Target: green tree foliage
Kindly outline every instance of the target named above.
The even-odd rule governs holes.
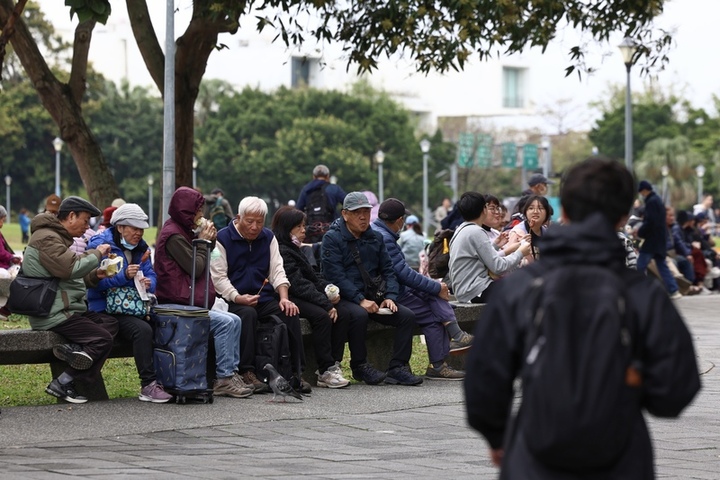
[[[313,167],[320,163],[326,163],[346,191],[359,190],[377,191],[377,168],[373,161],[376,151],[381,148],[385,154],[384,170],[385,198],[392,196],[402,199],[414,207],[421,205],[422,187],[422,157],[408,113],[384,95],[360,86],[351,94],[310,90],[295,91],[282,88],[271,94],[248,88],[237,94],[224,95],[217,98],[217,112],[211,113],[197,132],[198,156],[202,173],[200,187],[206,192],[219,185],[234,203],[247,194],[265,198],[274,207],[297,197],[303,185],[310,180]],[[433,139],[431,174],[440,170],[454,158],[453,147],[446,144],[438,137]],[[444,187],[434,186],[434,191],[446,194]],[[239,182],[228,182],[232,179],[243,179]]]
[[[674,105],[669,103],[657,103],[653,101],[639,103],[635,103],[632,110],[633,122],[633,158],[637,158],[648,142],[658,137],[673,138],[681,133],[680,124],[676,121],[673,109]],[[589,138],[598,149],[600,153],[610,157],[620,159],[624,158],[625,132],[625,113],[624,106],[619,106],[604,115],[590,131]]]
[[[348,61],[362,71],[373,70],[379,58],[400,53],[415,61],[419,70],[424,72],[462,69],[468,59],[475,56],[484,59],[501,51],[507,54],[521,52],[530,46],[546,47],[560,29],[570,27],[585,31],[588,40],[606,42],[612,33],[620,31],[641,41],[638,57],[646,59],[646,66],[665,63],[665,50],[671,40],[667,33],[652,30],[653,19],[662,12],[664,0],[550,0],[546,1],[528,0],[503,1],[493,0],[427,2],[420,0],[389,2],[382,0],[359,0],[355,2],[283,0],[212,0],[194,2],[191,22],[176,43],[175,94],[176,118],[176,184],[190,185],[194,134],[194,107],[209,56],[218,45],[218,34],[238,32],[241,15],[256,13],[258,30],[273,29],[285,44],[300,45],[308,38],[341,44],[347,53]],[[104,203],[118,193],[108,165],[82,114],[88,50],[95,22],[105,23],[111,11],[110,0],[65,0],[72,14],[80,19],[73,46],[73,62],[69,81],[65,85],[53,76],[36,46],[36,42],[22,21],[0,37],[3,42],[8,36],[18,56],[71,151],[89,194],[96,203]],[[164,55],[148,13],[147,0],[127,0],[126,4],[136,40],[150,74],[159,89],[163,93]],[[13,15],[14,1],[0,0],[0,25],[7,25]],[[571,63],[568,73],[584,64],[584,49],[577,45],[569,51]],[[408,152],[392,152],[399,156]]]

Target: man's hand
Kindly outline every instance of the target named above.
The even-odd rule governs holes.
[[[96,248],[101,254],[101,256],[106,256],[111,250],[111,246],[108,244],[101,244],[96,247]]]
[[[504,231],[500,233],[500,234],[494,241],[495,245],[499,248],[501,248],[508,243],[509,239],[509,233],[508,231]]]
[[[522,253],[524,257],[530,254],[532,250],[532,245],[528,242],[523,241],[520,245],[519,249]]]
[[[385,299],[381,304],[380,308],[388,308],[393,312],[397,312],[397,306],[394,301],[389,299]]]
[[[213,224],[210,220],[206,225],[204,229],[198,234],[198,238],[205,240],[212,241],[216,239],[217,232]]]
[[[96,269],[95,271],[98,279],[101,280],[105,278],[107,278],[107,271],[105,270]]]
[[[336,295],[338,296],[333,297],[330,301],[332,305],[337,305],[341,299],[340,295]]]
[[[334,308],[332,308],[329,312],[328,310],[328,314],[334,324],[336,322],[338,314],[336,309]]]
[[[299,309],[293,302],[286,298],[279,300],[279,305],[281,310],[288,316],[294,316],[299,314]]]
[[[365,309],[368,313],[376,313],[379,309],[378,305],[374,302],[367,299],[363,299],[360,303],[360,306]]]
[[[239,294],[234,298],[234,303],[247,306],[256,306],[261,295]]]
[[[441,282],[441,289],[439,295],[438,293],[439,298],[440,298],[447,301],[449,300],[449,290],[447,284],[443,282]]]

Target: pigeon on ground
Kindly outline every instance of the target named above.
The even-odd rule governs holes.
[[[286,379],[280,375],[272,365],[268,363],[263,367],[269,374],[268,383],[273,392],[273,397],[268,402],[274,402],[276,397],[278,396],[282,397],[284,403],[287,396],[291,396],[302,401],[302,395],[294,390]]]

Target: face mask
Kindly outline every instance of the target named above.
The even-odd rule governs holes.
[[[299,247],[302,245],[302,244],[298,238],[294,235],[291,235],[291,239],[293,244]]]
[[[121,238],[121,243],[123,247],[129,250],[132,250],[137,247],[137,244],[134,245],[127,242],[126,242],[124,238]]]

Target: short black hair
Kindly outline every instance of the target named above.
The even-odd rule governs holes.
[[[484,199],[485,197],[486,204],[494,204],[499,206],[501,203],[497,197],[491,194],[485,194]]]
[[[306,218],[305,213],[291,206],[284,206],[277,210],[272,219],[271,228],[275,235],[279,243],[286,244],[292,243],[291,230],[301,224]]]
[[[471,191],[463,193],[456,205],[464,221],[473,221],[481,216],[486,204],[484,196],[480,193]]]
[[[527,218],[527,212],[530,207],[534,201],[538,201],[543,208],[545,209],[546,213],[546,221],[550,220],[555,212],[547,199],[547,198],[541,195],[532,195],[525,197],[527,198],[523,206],[521,213]]]
[[[631,173],[626,167],[619,162],[603,156],[593,156],[571,167],[564,176],[560,191],[560,201],[566,216],[572,222],[580,222],[593,213],[600,212],[615,226],[631,209],[635,196],[635,182]]]

